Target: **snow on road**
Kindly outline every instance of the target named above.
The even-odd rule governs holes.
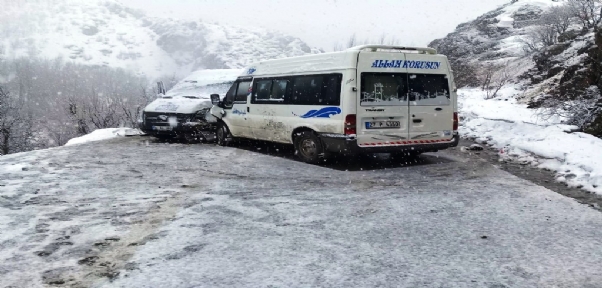
[[[338,286],[353,287],[553,287],[594,287],[602,281],[602,249],[602,214],[581,204],[506,173],[477,158],[453,150],[425,156],[412,165],[380,161],[350,165],[312,166],[285,158],[266,155],[243,149],[198,145],[156,143],[142,137],[122,137],[104,141],[0,157],[0,286],[26,287],[258,287]]]
[[[539,115],[538,110],[528,109],[525,105],[516,103],[515,95],[519,93],[514,87],[506,87],[496,99],[485,100],[483,92],[479,89],[460,89],[459,94],[460,115],[465,118],[460,129],[461,136],[475,139],[479,142],[484,142],[495,148],[499,149],[502,159],[512,159],[527,163],[542,168],[549,169],[557,172],[557,181],[565,183],[573,187],[581,187],[588,191],[602,194],[602,152],[602,140],[588,134],[577,132],[573,132],[577,127],[561,124],[561,119],[548,119],[544,121]]]

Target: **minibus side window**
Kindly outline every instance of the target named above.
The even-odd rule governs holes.
[[[322,94],[323,80],[322,76],[317,75],[315,76],[301,76],[295,77],[293,84],[292,104],[303,105],[319,105]]]
[[[322,96],[319,100],[319,105],[333,105],[337,106],[340,105],[341,88],[342,74],[334,74],[332,75],[328,75],[324,80],[322,92]]]
[[[258,80],[256,85],[255,91],[253,96],[255,101],[265,101],[270,99],[271,92],[272,86],[272,80]]]

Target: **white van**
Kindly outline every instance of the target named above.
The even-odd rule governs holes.
[[[168,91],[164,91],[163,84],[159,82],[158,98],[145,107],[138,121],[139,128],[144,132],[158,138],[184,138],[190,140],[202,140],[208,137],[213,138],[216,119],[208,113],[212,106],[210,98],[210,94],[225,93],[243,70],[239,69],[208,69],[193,72]]]
[[[231,87],[222,101],[218,95],[211,95],[213,106],[210,113],[217,118],[217,144],[224,145],[237,138],[245,138],[293,144],[297,155],[305,162],[316,163],[331,153],[353,154],[364,153],[376,153],[415,154],[440,150],[457,146],[459,140],[456,90],[451,69],[446,56],[437,54],[435,49],[379,45],[363,45],[340,52],[328,53],[259,62],[247,68]]]

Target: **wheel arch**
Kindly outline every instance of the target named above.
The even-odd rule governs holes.
[[[293,129],[290,140],[291,140],[291,143],[295,144],[295,138],[301,133],[305,131],[310,131],[308,132],[316,133],[316,129],[311,127],[309,126],[311,125],[302,125]]]

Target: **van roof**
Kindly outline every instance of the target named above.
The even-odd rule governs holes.
[[[383,52],[410,53],[437,55],[437,51],[433,48],[400,46],[396,45],[374,45],[365,45],[355,46],[342,51],[315,54],[284,58],[268,60],[257,62],[247,66],[241,76],[269,75],[278,74],[291,74],[313,72],[321,72],[334,71],[348,69],[356,69],[357,56],[360,51]]]

